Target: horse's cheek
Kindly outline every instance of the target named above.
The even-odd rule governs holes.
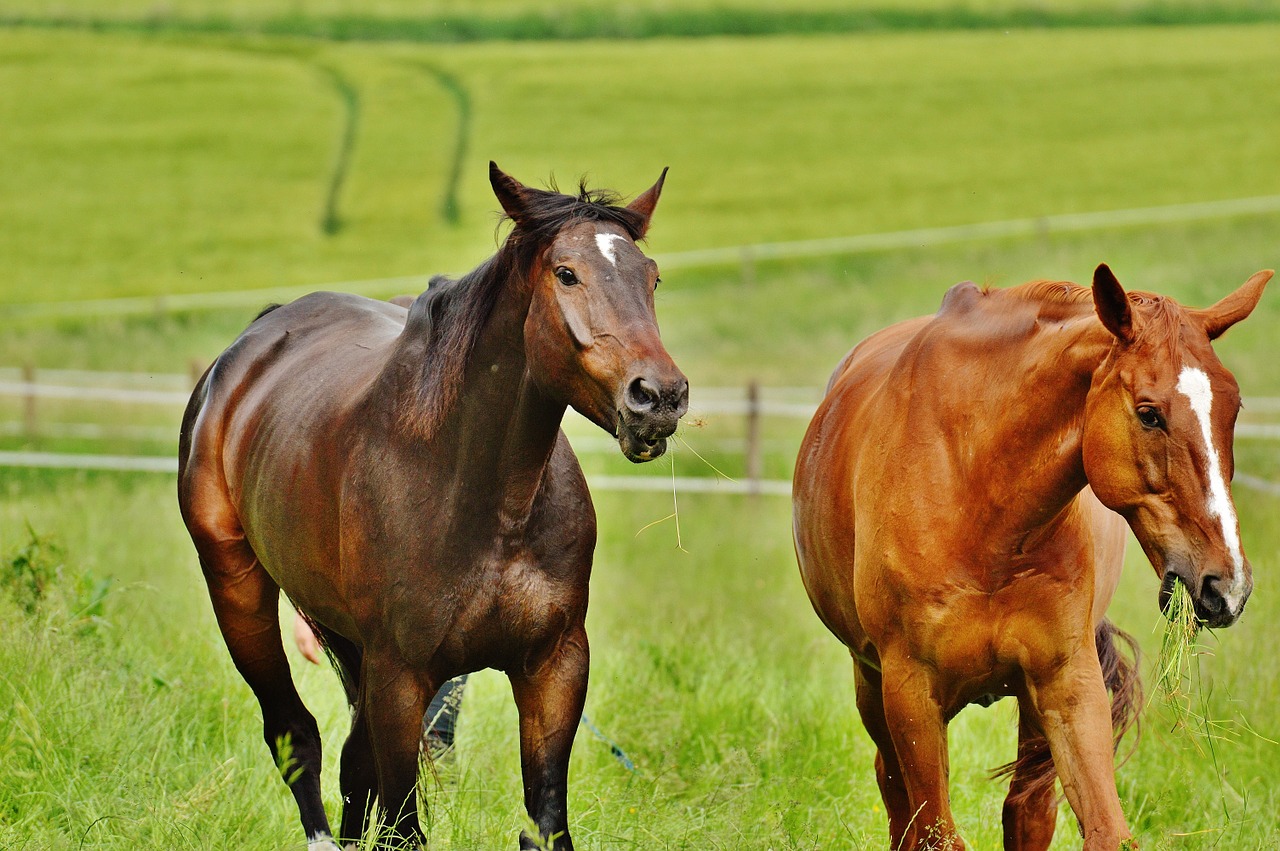
[[[1109,508],[1119,510],[1132,504],[1136,495],[1147,490],[1144,480],[1146,476],[1127,424],[1112,415],[1099,422],[1096,417],[1087,424],[1083,445],[1083,465],[1088,482],[1101,502]]]

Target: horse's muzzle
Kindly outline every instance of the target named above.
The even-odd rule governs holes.
[[[621,404],[617,413],[617,437],[623,455],[636,464],[656,459],[665,453],[668,436],[674,433],[680,419],[688,409],[688,380],[678,372],[664,379],[643,375],[632,379],[625,387]]]
[[[1216,576],[1203,577],[1198,583],[1183,576],[1183,571],[1173,568],[1165,571],[1159,594],[1159,604],[1162,612],[1168,616],[1169,605],[1176,583],[1182,583],[1188,590],[1193,602],[1195,616],[1202,624],[1211,628],[1227,627],[1235,623],[1243,611],[1248,594],[1238,601],[1234,608],[1222,589],[1222,581]]]

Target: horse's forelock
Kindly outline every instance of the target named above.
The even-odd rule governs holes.
[[[530,259],[566,227],[583,222],[592,221],[611,223],[621,227],[633,241],[641,240],[645,231],[646,219],[643,214],[621,205],[621,196],[611,190],[588,188],[584,180],[580,181],[576,196],[557,192],[553,181],[549,190],[525,188],[521,197],[525,205],[508,240],[518,247],[526,260]],[[504,222],[512,217],[504,216]]]

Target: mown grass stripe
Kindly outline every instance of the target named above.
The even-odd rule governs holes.
[[[465,86],[458,77],[439,67],[426,63],[411,63],[427,74],[453,99],[457,109],[457,120],[454,143],[445,184],[445,188],[441,201],[441,216],[447,224],[455,225],[461,222],[461,207],[459,199],[459,189],[462,179],[463,164],[469,145],[472,121],[471,98]]]
[[[1038,6],[1002,9],[979,9],[958,5],[941,8],[908,8],[878,7],[831,10],[722,8],[641,10],[609,6],[563,10],[552,13],[526,12],[504,16],[430,14],[419,17],[356,15],[289,15],[259,18],[219,16],[189,17],[158,14],[140,18],[9,14],[0,16],[0,25],[155,34],[243,34],[304,37],[338,41],[393,41],[455,43],[506,40],[510,41],[837,34],[883,31],[967,30],[1241,24],[1280,21],[1280,7],[1247,2],[1215,4],[1153,1],[1116,8],[1051,9]]]
[[[807,258],[898,249],[912,249],[988,239],[1033,236],[1144,225],[1177,223],[1280,212],[1280,194],[1247,198],[1058,215],[820,239],[733,246],[652,255],[662,268],[694,268],[760,260]],[[110,316],[172,312],[246,306],[289,300],[320,289],[374,295],[424,290],[430,277],[421,275],[234,291],[23,304],[0,305],[0,315],[8,319],[77,316]]]

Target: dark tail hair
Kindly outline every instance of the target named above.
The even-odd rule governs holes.
[[[269,303],[261,309],[250,323],[252,324],[283,305],[279,303]]]
[[[1134,638],[1104,618],[1095,629],[1095,641],[1104,682],[1111,696],[1111,721],[1114,734],[1114,745],[1117,752],[1123,738],[1130,729],[1138,728],[1143,696],[1139,665],[1140,650]],[[1008,803],[1017,806],[1053,787],[1057,776],[1047,739],[1041,734],[1019,743],[1017,758],[992,771],[993,778],[1005,778],[1017,774],[1024,781],[1019,790],[1008,799]],[[1122,760],[1122,765],[1133,752],[1140,734],[1140,729],[1129,751]],[[1120,649],[1127,646],[1129,659]]]
[[[362,651],[355,643],[322,625],[301,609],[297,609],[315,634],[341,681],[349,706],[354,707],[358,698],[360,685],[362,661]]]

